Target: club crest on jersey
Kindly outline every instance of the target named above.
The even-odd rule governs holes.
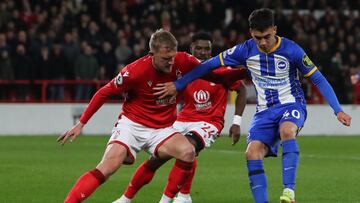
[[[196,108],[196,110],[202,110],[211,108],[212,105],[210,99],[210,93],[208,91],[200,90],[199,91],[195,91],[193,95],[194,99],[196,103],[194,104]]]
[[[314,65],[312,61],[310,59],[305,53],[302,59],[302,62],[305,67],[309,68],[313,66]]]
[[[123,77],[121,73],[119,73],[116,78],[115,77],[114,83],[116,87],[120,86],[123,82]]]
[[[182,77],[182,73],[178,68],[176,71],[176,75],[177,79],[180,79]]]
[[[280,59],[276,62],[276,68],[280,70],[286,70],[288,67],[289,66],[287,61]]]
[[[153,82],[151,81],[147,81],[148,86],[151,87]]]

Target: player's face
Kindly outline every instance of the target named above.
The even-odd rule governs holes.
[[[191,44],[191,54],[197,58],[202,61],[209,59],[211,56],[211,42],[208,40],[197,40]]]
[[[276,42],[276,37],[275,39],[276,31],[276,26],[272,26],[262,32],[255,29],[251,29],[250,32],[258,47],[265,52],[268,52],[275,46]]]
[[[175,56],[177,51],[175,47],[175,49],[171,49],[167,47],[160,47],[158,51],[155,51],[154,50],[152,59],[154,67],[158,70],[166,73],[170,73],[172,71],[172,67],[174,63]]]

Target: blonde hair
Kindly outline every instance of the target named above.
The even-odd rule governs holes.
[[[177,49],[178,42],[177,41],[175,37],[168,31],[163,29],[159,29],[151,35],[151,37],[149,43],[150,52],[155,52],[159,51],[160,47],[165,47],[169,49]]]

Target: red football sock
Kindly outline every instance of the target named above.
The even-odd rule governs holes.
[[[190,194],[191,187],[192,185],[193,177],[194,177],[197,164],[196,160],[195,158],[191,171],[190,176],[189,176],[184,184],[180,190],[181,193],[184,194]]]
[[[175,164],[170,172],[167,184],[165,188],[164,193],[167,197],[172,198],[178,193],[180,189],[184,184],[185,183],[192,172],[193,162],[185,162],[180,160],[176,160]]]
[[[100,185],[105,181],[105,176],[96,168],[92,170],[88,172],[87,172],[80,177],[75,184],[68,194],[67,198],[65,199],[64,203],[79,203],[83,201],[93,193],[97,188]]]
[[[135,195],[143,186],[147,184],[151,181],[155,174],[155,171],[163,164],[156,166],[150,166],[151,164],[149,160],[147,160],[141,164],[137,169],[134,174],[124,194],[127,198],[132,199]]]

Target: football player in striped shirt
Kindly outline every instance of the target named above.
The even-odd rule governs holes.
[[[351,117],[343,111],[332,88],[325,78],[309,58],[301,47],[291,40],[276,35],[277,28],[274,24],[274,13],[269,9],[259,9],[253,11],[249,17],[250,31],[252,38],[241,44],[235,46],[204,62],[180,79],[174,82],[160,84],[155,88],[160,98],[170,95],[174,95],[192,81],[220,66],[234,66],[243,65],[249,71],[257,93],[257,111],[252,121],[248,136],[246,153],[249,181],[255,203],[263,203],[268,202],[267,183],[263,165],[263,158],[269,156],[277,156],[278,145],[282,145],[282,161],[283,193],[280,197],[280,202],[295,203],[294,189],[299,157],[299,149],[296,139],[297,134],[303,126],[307,115],[305,97],[298,78],[299,73],[312,81],[326,99],[333,110],[335,115],[339,121],[346,126],[350,126]]]

